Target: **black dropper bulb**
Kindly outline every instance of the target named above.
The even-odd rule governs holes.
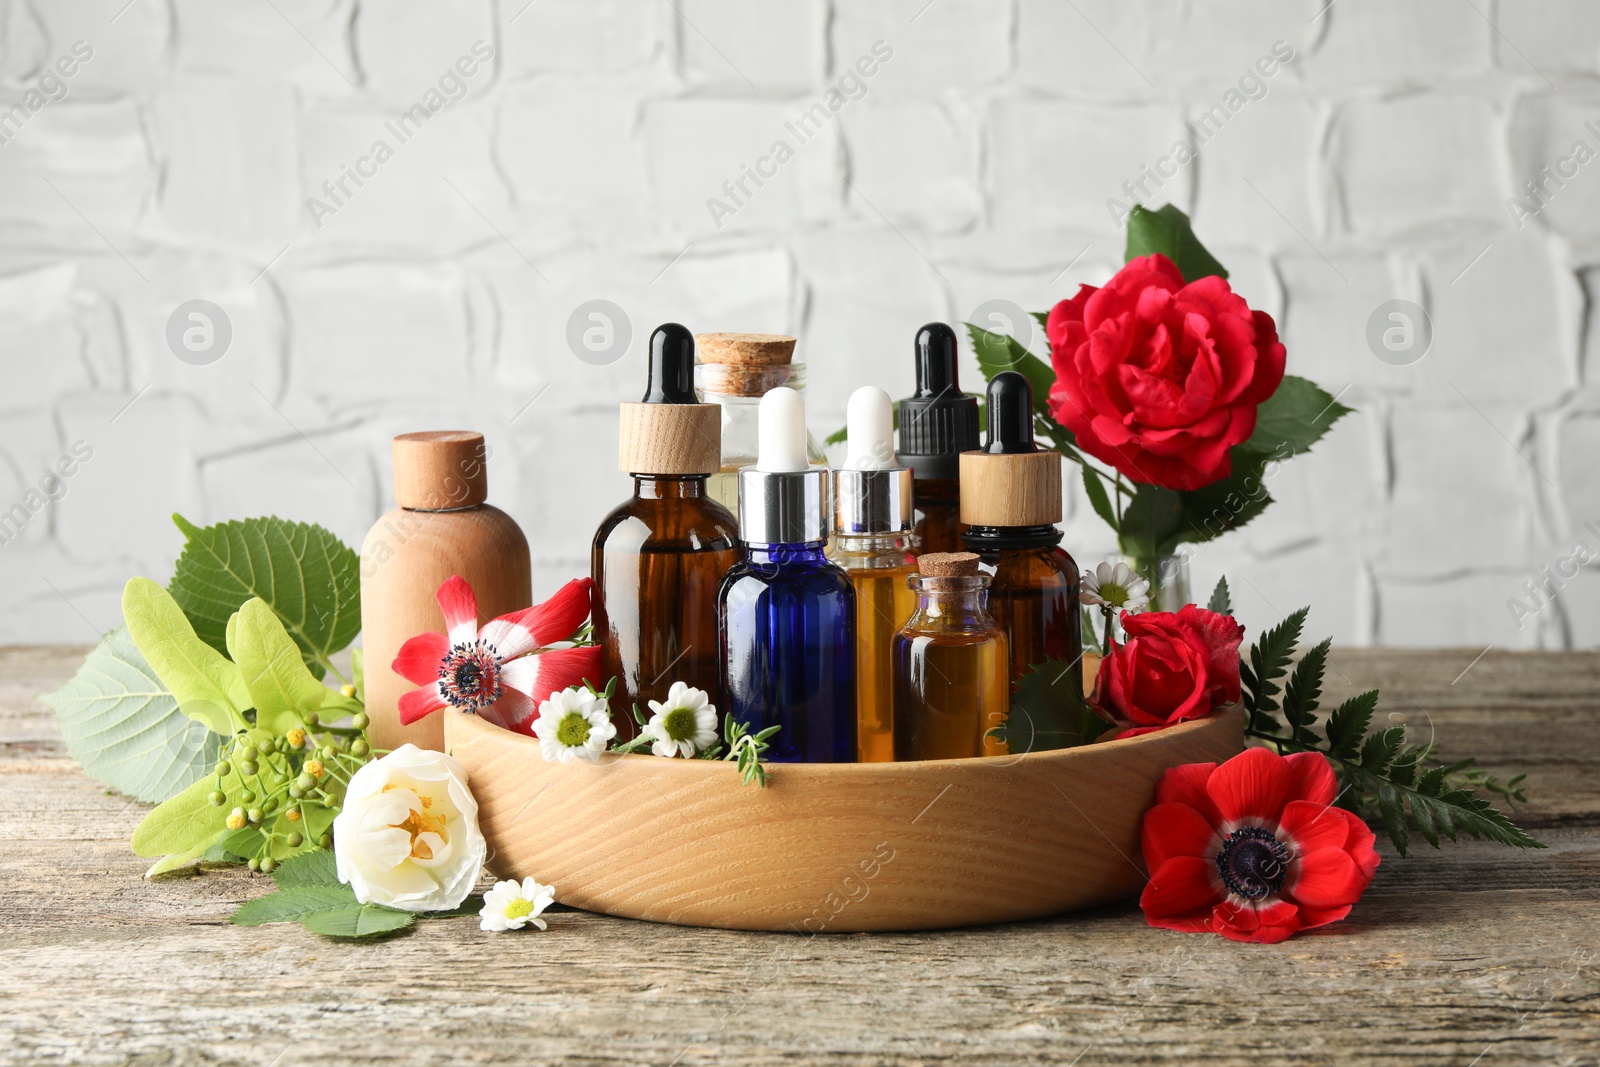
[[[658,327],[651,336],[650,345],[647,389],[643,398],[643,403],[670,404],[694,404],[698,402],[694,389],[695,344],[693,334],[685,327],[676,323],[667,323]]]
[[[919,399],[933,399],[945,395],[960,396],[957,374],[957,344],[955,332],[947,324],[935,322],[924,325],[918,332],[915,340],[917,389],[915,395]]]
[[[1033,426],[1033,402],[1031,386],[1026,377],[1015,370],[998,373],[990,382],[987,392],[988,440],[985,451],[992,454],[1035,453]]]

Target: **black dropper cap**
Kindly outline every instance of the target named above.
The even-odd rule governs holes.
[[[943,322],[924,324],[915,337],[917,388],[915,395],[898,402],[899,461],[913,470],[916,480],[955,479],[959,474],[958,454],[979,448],[978,399],[962,394],[957,380],[957,344],[955,332]]]
[[[983,451],[992,454],[1010,454],[1031,453],[1035,451],[1033,423],[1033,402],[1031,385],[1025,376],[1015,370],[998,373],[990,382],[987,391],[987,442]]]
[[[647,389],[641,402],[656,404],[694,404],[698,402],[694,389],[693,377],[695,357],[695,344],[693,334],[685,327],[676,323],[666,323],[656,328],[651,337],[650,345]]]

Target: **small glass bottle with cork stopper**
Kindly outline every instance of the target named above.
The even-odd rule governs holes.
[[[987,393],[987,443],[983,449],[961,455],[963,539],[970,550],[978,554],[991,578],[988,607],[1009,640],[1013,686],[1033,666],[1049,660],[1070,662],[1073,677],[1081,682],[1080,652],[1079,571],[1071,556],[1059,547],[1062,535],[1055,525],[1062,519],[1061,454],[1036,448],[1033,436],[1033,400],[1029,381],[1017,371],[1005,371],[992,378]]]
[[[959,455],[979,447],[979,415],[977,398],[964,395],[958,383],[956,334],[947,324],[936,322],[923,325],[915,337],[916,394],[898,402],[899,460],[914,472],[915,512],[912,545],[914,552],[948,552],[961,550],[961,493]]]
[[[834,535],[828,555],[849,577],[856,596],[858,757],[861,762],[887,762],[894,759],[892,643],[896,633],[911,615],[916,599],[906,580],[917,568],[908,548],[913,506],[912,471],[896,462],[891,400],[883,390],[868,385],[853,392],[848,404],[846,460],[834,473]]]
[[[635,495],[604,518],[595,535],[591,553],[594,636],[602,651],[602,677],[590,680],[598,686],[617,679],[612,701],[619,742],[631,739],[639,731],[629,709],[665,698],[672,683],[680,681],[711,694],[713,702],[721,704],[716,595],[723,576],[741,557],[735,517],[710,497],[706,481],[720,466],[719,408],[698,402],[693,386],[694,340],[688,329],[673,322],[658,327],[650,339],[648,383],[642,402],[621,404],[618,467],[634,476]]]
[[[943,759],[1006,754],[1006,744],[988,735],[990,730],[1003,724],[1008,713],[1010,690],[1009,656],[1005,634],[985,609],[985,593],[991,579],[980,572],[980,559],[975,553],[927,553],[918,558],[918,573],[908,580],[917,598],[915,612],[893,640],[894,682],[894,758],[898,761]]]
[[[698,362],[696,369],[697,385],[704,400],[721,408],[721,465],[709,481],[710,496],[737,516],[739,511],[738,470],[758,462],[758,411],[761,398],[774,388],[784,387],[803,394],[805,383],[805,365],[792,361],[797,339],[787,335],[721,332],[696,335]],[[805,437],[807,461],[814,465],[826,465],[825,455],[808,432]]]

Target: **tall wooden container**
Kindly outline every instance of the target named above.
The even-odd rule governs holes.
[[[366,536],[361,553],[361,584],[366,706],[374,745],[387,750],[408,742],[437,751],[443,748],[443,717],[437,713],[407,728],[398,721],[398,700],[413,684],[390,669],[403,642],[420,632],[444,632],[444,620],[435,598],[438,587],[453,575],[464,577],[475,590],[481,621],[531,605],[530,553],[526,539],[512,518],[487,503],[486,452],[482,434],[468,431],[436,431],[400,435],[393,439],[393,461],[396,508],[379,519]]]

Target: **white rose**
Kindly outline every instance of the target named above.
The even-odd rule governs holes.
[[[407,744],[362,767],[352,776],[342,810],[332,823],[337,870],[340,881],[350,884],[358,900],[416,912],[455,909],[474,888],[486,855],[486,843],[479,828],[477,803],[466,786],[464,770],[452,757]]]

